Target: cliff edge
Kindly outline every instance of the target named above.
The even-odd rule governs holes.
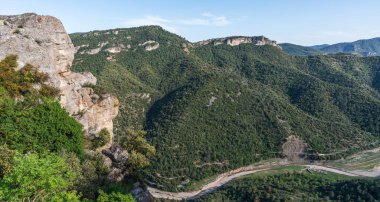
[[[18,63],[20,67],[28,63],[36,67],[41,71],[49,75],[49,80],[46,82],[60,90],[60,104],[74,117],[83,125],[86,136],[96,135],[103,128],[107,129],[113,138],[113,120],[118,114],[119,101],[116,97],[109,94],[105,94],[97,95],[92,88],[84,87],[84,84],[96,85],[96,79],[90,72],[82,73],[75,73],[70,70],[74,57],[75,49],[61,22],[57,18],[49,16],[43,16],[32,13],[9,16],[0,16],[0,60],[11,54],[18,54]]]

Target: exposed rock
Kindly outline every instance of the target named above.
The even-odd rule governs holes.
[[[194,43],[193,46],[197,47],[207,45],[211,43],[215,46],[223,44],[226,44],[232,46],[236,46],[242,44],[252,44],[260,46],[263,45],[268,45],[280,48],[276,41],[271,40],[263,36],[254,37],[250,37],[240,36],[238,37],[233,37],[221,38],[211,39]]]
[[[111,163],[107,166],[109,167],[111,171],[108,176],[109,179],[115,181],[121,181],[127,173],[127,167],[126,167],[129,156],[128,152],[119,146],[114,145],[108,149],[102,151],[103,154],[108,157],[111,161]]]
[[[108,44],[108,42],[101,42],[103,43],[99,43],[97,48],[86,50],[80,52],[80,54],[87,54],[92,55],[97,54],[101,51],[104,46]]]
[[[138,45],[140,46],[144,46],[145,50],[147,51],[151,51],[156,49],[159,48],[159,43],[155,41],[147,41],[141,44]]]
[[[101,47],[98,47],[98,48],[86,50],[80,52],[80,54],[86,54],[93,55],[99,53],[101,51]]]
[[[116,97],[109,95],[101,95],[97,97],[91,88],[82,88],[85,83],[96,84],[96,78],[90,73],[75,73],[70,70],[74,57],[75,49],[61,22],[56,18],[49,16],[42,16],[32,13],[27,14],[10,16],[0,16],[0,18],[3,22],[0,26],[0,60],[11,54],[17,54],[19,67],[27,63],[34,65],[42,72],[47,73],[49,76],[47,83],[60,89],[60,104],[83,125],[86,135],[99,132],[102,128],[107,128],[112,136],[113,128],[112,120],[118,113],[118,107],[119,103]],[[104,44],[99,45],[104,47]]]
[[[114,55],[110,55],[105,59],[112,62],[115,62],[116,60],[115,56]]]
[[[123,49],[122,47],[112,47],[104,50],[104,51],[111,53],[118,53],[124,50]]]
[[[76,53],[82,48],[89,47],[89,44],[84,44],[86,45],[82,45],[75,47],[75,53]]]
[[[209,104],[206,106],[208,107],[212,106],[215,101],[216,101],[217,97],[213,96],[212,96],[209,101]]]
[[[141,187],[141,185],[135,185],[135,187],[132,191],[132,193],[137,202],[153,202],[154,200],[153,196],[151,195],[149,191]]]

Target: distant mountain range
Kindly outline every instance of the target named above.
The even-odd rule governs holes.
[[[377,38],[360,40],[352,42],[339,43],[330,45],[326,44],[313,46],[301,46],[293,44],[287,43],[279,44],[282,48],[285,53],[292,55],[302,56],[313,55],[318,55],[329,54],[344,53],[353,54],[363,56],[380,56],[380,37]]]

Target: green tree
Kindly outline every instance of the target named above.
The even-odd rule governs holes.
[[[100,190],[99,193],[99,195],[97,199],[97,202],[135,202],[134,198],[133,198],[132,194],[123,194],[119,192],[113,192],[109,194],[105,193],[104,191]]]
[[[92,149],[95,149],[103,146],[107,144],[110,140],[110,135],[109,131],[105,128],[103,128],[97,135],[94,139],[91,140],[92,145]]]
[[[14,159],[13,168],[3,178],[0,182],[0,201],[50,201],[50,199],[54,199],[56,201],[63,201],[68,198],[76,199],[79,197],[73,192],[69,192],[69,188],[73,186],[76,173],[72,172],[68,165],[66,163],[64,159],[54,154],[39,155],[37,154],[27,154],[29,155],[17,156]]]
[[[5,109],[0,114],[0,130],[4,135],[0,137],[0,142],[6,143],[10,148],[25,152],[32,151],[41,152],[45,150],[56,152],[63,150],[81,155],[83,154],[83,141],[82,126],[61,107],[58,102],[46,99],[44,101],[36,106],[25,109],[24,105],[34,104],[33,102],[25,101],[19,104],[9,103]]]
[[[149,160],[155,153],[155,148],[151,145],[148,142],[145,138],[146,132],[142,130],[134,130],[130,128],[126,130],[126,134],[122,141],[122,144],[126,150],[130,153],[130,162],[129,162],[132,169],[144,168],[145,167],[150,165],[150,161]]]

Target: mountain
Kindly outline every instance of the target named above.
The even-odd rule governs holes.
[[[328,54],[341,53],[347,53],[360,55],[365,56],[379,56],[380,54],[380,38],[372,38],[374,39],[357,40],[359,41],[352,42],[340,43],[327,46],[314,47],[316,48],[316,49]]]
[[[152,166],[144,171],[145,180],[151,185],[167,190],[184,190],[206,178],[225,171],[273,157],[287,157],[295,161],[303,156],[292,156],[293,153],[306,153],[306,158],[317,159],[330,159],[339,158],[353,152],[378,145],[380,138],[380,98],[380,78],[379,71],[380,57],[361,57],[353,55],[318,55],[306,57],[296,57],[285,54],[276,43],[264,37],[230,37],[202,42],[192,43],[155,25],[134,28],[70,34],[77,51],[72,69],[76,71],[91,71],[98,79],[98,84],[108,91],[118,96],[120,100],[120,112],[115,121],[115,131],[116,141],[121,141],[124,131],[130,128],[140,128],[147,131],[147,138],[156,148],[157,152],[152,161]]]
[[[310,47],[301,46],[293,44],[287,43],[282,43],[284,44],[279,44],[284,52],[290,55],[301,56],[317,55],[321,55],[324,53],[317,49]]]
[[[314,55],[333,54],[342,53],[353,54],[366,57],[371,56],[380,56],[380,38],[374,38],[370,39],[359,40],[354,42],[350,42],[340,43],[329,45],[327,44],[311,46],[307,47],[308,46],[301,46],[293,44],[285,43],[280,45],[287,54],[292,55],[301,56]]]

